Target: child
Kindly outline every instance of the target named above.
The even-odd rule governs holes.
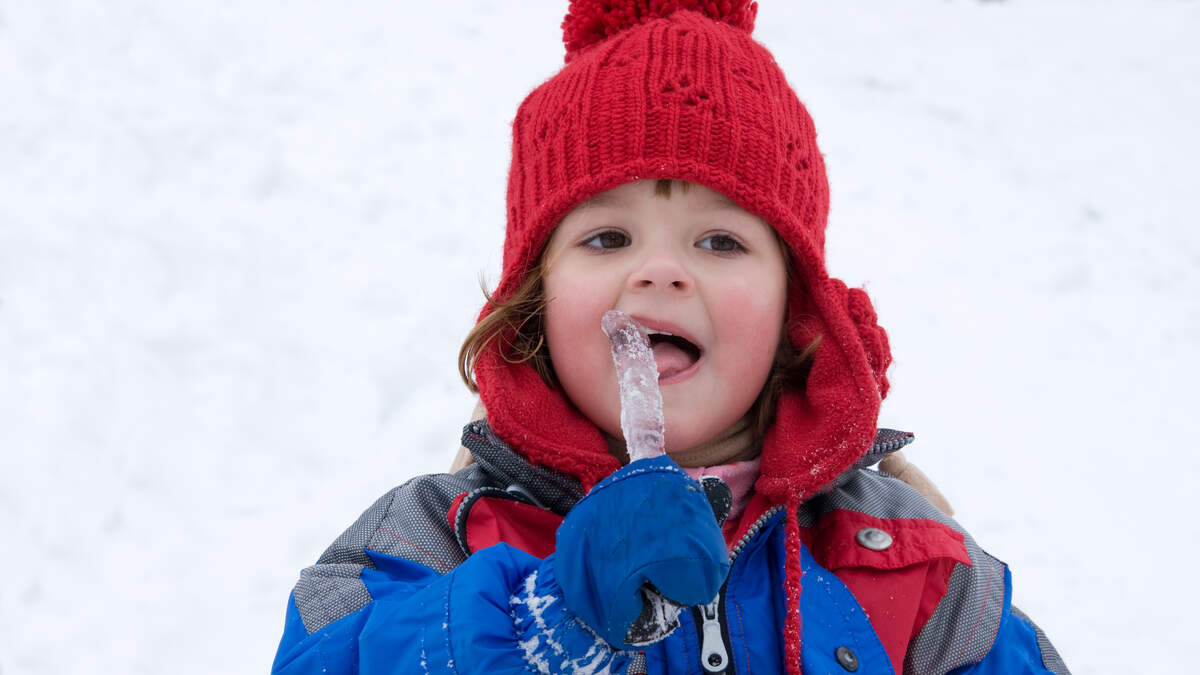
[[[1067,673],[1043,632],[1011,605],[1010,574],[951,519],[902,481],[868,468],[913,440],[911,434],[875,428],[891,353],[867,296],[826,275],[823,247],[829,193],[813,124],[768,52],[751,38],[756,6],[748,1],[573,1],[565,21],[566,66],[526,97],[515,121],[502,278],[463,349],[462,374],[477,389],[488,414],[465,428],[463,439],[474,461],[454,474],[418,477],[384,495],[300,577],[289,604],[275,672],[390,673]],[[611,308],[628,313],[650,333],[663,400],[666,457],[629,462],[622,439],[616,374],[599,318]]]

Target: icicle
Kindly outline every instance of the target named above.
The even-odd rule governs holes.
[[[617,375],[621,402],[621,425],[630,461],[660,456],[664,453],[664,423],[661,392],[658,385],[658,371],[646,330],[629,316],[617,310],[610,310],[602,316],[601,327],[611,342],[611,352]]]

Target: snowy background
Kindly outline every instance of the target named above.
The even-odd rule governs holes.
[[[0,633],[0,674],[266,672],[280,634],[285,602],[297,574],[378,495],[411,475],[448,468],[473,401],[456,377],[455,356],[481,302],[479,275],[495,284],[502,238],[509,123],[520,98],[561,64],[559,22],[567,2],[201,2],[0,0]],[[1195,189],[1200,148],[1200,3],[1181,1],[762,1],[756,36],[772,50],[817,122],[834,189],[828,252],[832,273],[870,290],[897,355],[882,423],[918,433],[909,456],[942,485],[968,529],[1015,570],[1015,600],[1048,631],[1076,673],[1182,672],[1194,663],[1200,599],[1192,567],[1200,548],[1193,498],[1200,467],[1192,423],[1200,341],[1200,191]]]

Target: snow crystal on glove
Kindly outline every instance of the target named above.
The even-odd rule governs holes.
[[[514,620],[518,644],[530,669],[540,675],[615,675],[626,673],[634,653],[614,649],[582,621],[563,607],[561,588],[549,573],[542,579],[536,569],[509,600],[510,612]]]

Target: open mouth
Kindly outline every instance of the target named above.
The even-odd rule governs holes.
[[[700,348],[685,338],[665,332],[650,332],[648,336],[655,359],[660,380],[666,379],[689,368],[700,359],[702,352]]]

